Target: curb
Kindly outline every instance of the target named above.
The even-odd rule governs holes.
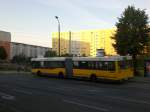
[[[32,72],[23,72],[11,71],[0,71],[0,74],[30,74]]]
[[[144,77],[137,77],[136,79],[136,77],[132,79],[128,82],[132,82],[145,83],[150,83],[150,77],[149,79]]]

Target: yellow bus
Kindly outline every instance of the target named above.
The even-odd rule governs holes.
[[[32,61],[32,72],[33,74],[42,75],[56,76],[60,78],[88,78],[92,80],[102,79],[118,81],[128,80],[128,79],[133,77],[132,56],[111,56],[109,57],[67,57],[61,57],[43,58],[34,58],[30,61]]]

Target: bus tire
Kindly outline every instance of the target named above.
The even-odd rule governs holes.
[[[125,79],[121,79],[117,82],[120,84],[122,84],[126,82],[126,80]]]
[[[97,79],[96,75],[95,74],[91,74],[90,79],[92,81],[96,81]]]
[[[129,80],[129,79],[128,77],[123,80],[127,81]]]
[[[58,77],[58,78],[63,79],[64,77],[64,76],[63,72],[59,72]]]
[[[37,76],[41,76],[42,73],[39,71],[37,72]]]

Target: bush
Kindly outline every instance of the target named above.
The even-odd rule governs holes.
[[[0,60],[5,60],[7,58],[7,54],[5,48],[1,46],[0,47]]]

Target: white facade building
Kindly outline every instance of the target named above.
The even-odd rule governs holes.
[[[4,41],[9,42],[11,41],[11,33],[10,32],[0,31],[0,41]]]
[[[44,56],[45,52],[53,49],[51,49],[51,48],[39,46],[25,44],[21,43],[11,42],[11,60],[14,56],[19,55],[25,55],[27,57],[33,57],[34,58],[35,57]]]

